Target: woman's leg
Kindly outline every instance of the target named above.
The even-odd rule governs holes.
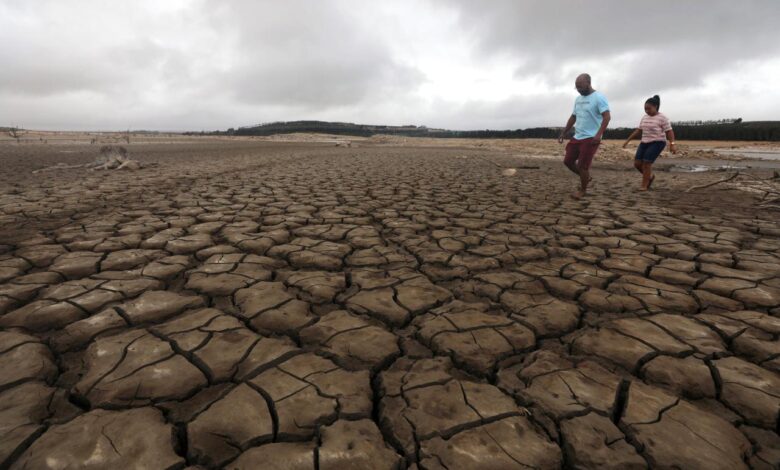
[[[641,173],[643,173],[643,158],[647,145],[640,142],[637,148],[635,156],[634,165],[635,169]]]
[[[652,180],[653,175],[652,174],[652,162],[643,162],[642,167],[643,178],[642,179],[642,190],[648,190]]]
[[[663,150],[666,145],[666,141],[657,141],[650,144],[650,146],[644,157],[643,166],[643,187],[650,189],[655,177],[652,172],[652,166]]]

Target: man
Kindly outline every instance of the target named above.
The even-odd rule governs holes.
[[[590,74],[581,74],[576,78],[575,87],[581,96],[576,98],[573,112],[558,140],[562,144],[565,136],[574,126],[575,134],[566,146],[564,164],[573,172],[580,176],[580,190],[573,194],[573,198],[580,199],[585,195],[591,178],[589,172],[591,164],[611,117],[607,100],[603,95],[592,88]]]

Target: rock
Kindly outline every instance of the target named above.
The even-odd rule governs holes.
[[[48,407],[55,389],[50,388],[38,381],[24,383],[15,387],[0,392],[0,467],[7,468],[19,452],[46,429],[43,422],[50,414]]]
[[[332,302],[335,298],[346,286],[346,281],[343,273],[334,273],[322,271],[304,271],[300,272],[285,273],[279,276],[281,280],[291,286],[302,289],[301,300],[316,304],[327,303]]]
[[[211,466],[221,466],[251,445],[255,445],[270,441],[274,438],[273,419],[265,400],[261,395],[246,384],[240,384],[224,397],[213,404],[187,426],[188,454],[190,459]]]
[[[360,317],[342,310],[332,312],[321,318],[319,322],[302,330],[299,335],[303,344],[320,346],[320,350],[338,358],[338,362],[350,368],[357,368],[366,367],[372,369],[377,368],[400,353],[397,337],[383,328],[368,322]]]
[[[411,316],[410,312],[395,302],[395,293],[392,288],[383,288],[372,290],[362,290],[347,300],[346,305],[350,309],[379,319],[393,326],[402,326],[410,320]]]
[[[452,295],[449,291],[435,285],[422,276],[405,280],[400,284],[395,287],[398,303],[403,307],[410,311],[413,315],[424,312],[435,306],[451,299]]]
[[[257,447],[253,447],[245,451],[235,460],[226,466],[226,470],[253,470],[257,469],[278,470],[315,470],[315,461],[314,444],[306,442],[300,442],[292,443],[280,442],[267,444]]]
[[[720,399],[726,404],[746,418],[747,422],[752,425],[776,430],[780,416],[780,375],[735,357],[728,357],[713,362],[720,376],[722,382]]]
[[[6,389],[22,382],[35,379],[52,383],[58,374],[58,369],[51,351],[35,337],[16,332],[0,331],[0,373],[0,390]]]
[[[277,282],[260,282],[244,289],[239,290],[234,297],[242,317],[250,321],[251,325],[262,333],[275,334],[297,334],[300,329],[314,322],[316,318],[311,312],[308,304],[295,298],[293,294],[287,291],[283,283]]]
[[[301,354],[293,357],[261,373],[251,380],[252,385],[262,392],[272,404],[278,417],[278,438],[312,438],[318,425],[332,422],[339,418],[355,419],[369,417],[372,409],[371,394],[368,371],[349,372],[338,367],[331,361],[311,354]]]
[[[121,334],[98,339],[90,345],[85,354],[86,372],[74,388],[74,393],[85,398],[94,406],[143,406],[152,402],[185,397],[198,388],[206,385],[206,379],[202,372],[183,357],[174,353],[169,344],[155,337],[144,330],[131,330]]]
[[[99,268],[99,263],[102,258],[102,254],[89,251],[77,251],[66,253],[55,259],[53,263],[49,268],[50,270],[61,274],[68,279],[79,279],[98,272]]]
[[[19,327],[35,332],[41,332],[63,327],[69,324],[77,321],[83,318],[85,314],[79,307],[70,303],[47,300],[39,300],[30,303],[18,309],[12,311],[0,317],[0,327],[6,328]]]
[[[560,449],[529,423],[526,418],[516,416],[503,419],[475,428],[465,430],[446,440],[437,436],[421,444],[421,464],[424,468],[476,470],[487,468],[523,468],[554,469],[561,468],[562,462]]]
[[[501,303],[509,309],[512,317],[532,327],[537,335],[541,337],[557,337],[574,330],[578,324],[580,316],[580,310],[576,304],[563,301],[549,295],[544,291],[533,293],[511,290],[503,293],[500,298]]]
[[[193,234],[170,240],[165,245],[165,250],[174,255],[191,254],[213,245],[213,242],[211,236],[207,234]]]
[[[183,315],[152,329],[155,334],[165,338],[175,344],[178,349],[188,355],[194,363],[198,364],[211,382],[231,380],[238,375],[243,378],[282,358],[290,356],[298,352],[293,342],[287,339],[264,338],[244,327],[240,321],[215,309],[201,309]]]
[[[739,429],[750,441],[754,445],[755,453],[751,458],[749,462],[752,468],[765,469],[776,468],[780,462],[780,436],[774,432],[748,426],[743,426]]]
[[[148,323],[157,323],[180,313],[184,310],[198,308],[204,306],[204,302],[200,297],[184,295],[168,291],[147,291],[136,299],[120,306],[125,316],[134,325],[138,325]]]
[[[358,470],[369,468],[380,470],[394,470],[401,469],[403,460],[397,453],[384,442],[382,435],[374,422],[367,419],[355,421],[340,420],[329,426],[324,427],[321,432],[321,439],[322,443],[317,453],[318,461],[318,468],[322,470]]]
[[[380,425],[405,452],[408,459],[415,459],[415,442],[436,438],[449,439],[459,433],[499,419],[522,415],[523,411],[516,406],[513,400],[491,385],[454,379],[450,372],[451,364],[440,359],[424,359],[417,361],[399,360],[389,369],[380,374],[382,397],[380,405]]]
[[[434,310],[430,313],[415,319],[414,324],[418,329],[418,335],[421,341],[433,350],[441,354],[450,355],[456,363],[462,364],[465,369],[478,375],[488,375],[499,360],[510,355],[530,349],[535,343],[534,334],[527,328],[504,316],[485,313],[480,308],[457,302]]]
[[[99,334],[113,331],[128,326],[123,317],[119,315],[116,310],[112,308],[70,324],[52,336],[51,342],[56,351],[62,352],[83,347],[93,340]]]
[[[522,362],[500,370],[498,374],[498,386],[503,389],[521,398],[523,402],[535,405],[558,419],[564,419],[594,410],[605,415],[610,415],[615,412],[615,405],[620,378],[597,364],[586,360],[576,365],[551,352],[545,351],[537,351],[529,356]]]
[[[184,460],[173,452],[173,428],[164,422],[161,413],[153,407],[122,411],[94,410],[77,417],[68,423],[52,426],[26,450],[12,466],[11,469],[36,468],[78,468],[90,467],[99,468],[171,468],[184,465]]]
[[[635,448],[627,442],[623,433],[608,419],[595,413],[590,413],[586,415],[562,421],[560,425],[562,438],[562,443],[568,463],[572,468],[585,469],[614,469],[647,468],[647,463],[637,452]]]
[[[628,392],[627,406],[620,423],[629,440],[642,447],[644,456],[652,467],[681,468],[719,468],[728,469],[747,468],[744,461],[750,450],[750,444],[738,430],[721,418],[703,411],[684,401],[655,388],[633,381]]]
[[[609,328],[590,329],[581,334],[575,334],[571,341],[572,354],[592,355],[609,360],[630,371],[635,369],[648,359],[656,354],[656,350],[644,343]]]
[[[703,361],[692,356],[684,358],[678,358],[667,356],[658,356],[646,364],[641,371],[641,375],[649,382],[663,386],[678,394],[693,398],[716,397],[716,390],[709,367]]]

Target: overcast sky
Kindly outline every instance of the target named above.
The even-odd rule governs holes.
[[[216,0],[40,1],[0,0],[0,124],[36,129],[110,130],[137,129],[176,130],[222,129],[278,120],[316,119],[379,124],[410,124],[457,129],[510,129],[565,124],[576,95],[574,80],[579,72],[590,72],[594,86],[610,100],[614,125],[634,126],[642,115],[644,99],[657,93],[662,97],[662,110],[673,120],[741,117],[747,120],[780,119],[780,0],[659,0],[640,2],[621,0],[414,0],[373,1],[345,0],[225,1]]]

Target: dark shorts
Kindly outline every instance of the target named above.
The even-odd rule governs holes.
[[[654,163],[665,147],[667,143],[664,141],[652,141],[654,142],[640,143],[637,149],[635,160],[639,160],[645,162]]]
[[[564,162],[568,165],[576,162],[577,166],[586,170],[590,168],[595,155],[600,143],[593,143],[593,138],[589,138],[580,140],[571,139],[567,145],[566,144]]]

